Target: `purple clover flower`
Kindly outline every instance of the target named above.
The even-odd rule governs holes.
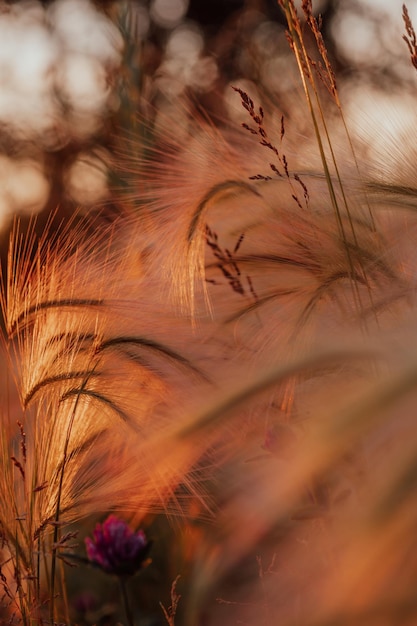
[[[94,539],[87,537],[85,541],[88,559],[92,564],[101,568],[104,572],[121,577],[131,576],[144,566],[152,543],[147,540],[144,531],[140,530],[135,533],[124,520],[118,518],[114,515],[110,515],[102,524],[97,524],[93,533]]]

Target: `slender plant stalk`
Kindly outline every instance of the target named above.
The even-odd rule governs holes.
[[[63,601],[66,621],[69,625],[70,623],[69,607],[68,598],[67,587],[65,573],[64,564],[61,559],[59,565],[60,570],[61,586],[61,590]]]
[[[19,599],[19,603],[23,622],[24,626],[28,626],[27,602],[23,591],[20,578],[21,574],[20,557],[20,552],[18,539],[16,535],[16,561],[15,580],[17,587],[17,591]]]
[[[127,579],[122,576],[118,577],[122,601],[126,618],[127,626],[134,626],[134,622],[132,612],[130,606],[127,592],[126,583]]]
[[[355,300],[359,311],[363,308],[357,283],[354,279],[354,265],[349,246],[328,162],[325,152],[318,121],[307,81],[307,77],[311,82],[322,124],[331,156],[331,160],[333,164],[347,214],[352,234],[356,244],[356,236],[342,180],[340,174],[318,92],[314,79],[314,75],[301,33],[294,26],[299,23],[292,0],[279,0],[284,11],[293,45],[293,50],[299,70],[307,103],[312,121],[331,201],[334,209],[337,223],[344,245],[352,279],[352,287]],[[365,275],[363,266],[362,270]]]
[[[364,311],[364,307],[358,285],[355,279],[355,268],[351,253],[327,160],[307,80],[308,79],[312,87],[322,126],[330,152],[331,158],[348,220],[350,229],[355,245],[358,246],[358,241],[344,186],[330,136],[314,75],[314,69],[307,51],[305,45],[297,14],[292,0],[278,0],[285,14],[291,38],[293,43],[292,47],[296,59],[313,125],[328,188],[340,234],[342,238],[349,267],[353,295],[358,312]],[[358,162],[337,90],[333,72],[323,42],[319,40],[320,34],[319,28],[311,13],[311,6],[306,2],[303,8],[325,66],[331,85],[330,92],[338,109],[340,117],[359,178],[362,179]],[[366,270],[360,257],[358,262],[365,281],[369,299],[374,311],[374,317],[378,326],[379,323],[378,316],[374,306],[374,299],[371,286],[366,279]],[[376,225],[365,189],[365,200],[369,215],[371,231],[376,232]],[[367,321],[364,315],[361,319],[361,324],[365,333],[369,332]],[[372,367],[376,372],[375,363]]]
[[[94,371],[94,367],[92,369],[83,381],[81,386],[76,396],[74,407],[72,412],[64,445],[63,456],[61,467],[57,497],[57,502],[54,520],[53,544],[52,548],[51,571],[50,578],[51,582],[50,609],[50,620],[52,625],[54,623],[55,603],[55,585],[56,571],[57,545],[59,537],[59,531],[60,513],[62,490],[67,458],[70,439],[73,425],[80,398],[90,378]]]

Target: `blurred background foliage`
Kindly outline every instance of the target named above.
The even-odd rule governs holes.
[[[61,214],[71,214],[77,205],[90,210],[105,201],[114,211],[109,166],[115,146],[130,137],[125,149],[133,158],[139,154],[142,134],[158,127],[158,116],[175,119],[174,128],[181,129],[180,117],[190,113],[190,101],[217,124],[236,119],[243,113],[231,85],[243,86],[254,98],[266,99],[289,119],[294,116],[300,87],[294,61],[286,40],[283,16],[275,0],[144,0],[93,2],[89,0],[24,1],[0,3],[0,224],[7,229],[12,215],[41,213],[40,229],[52,210],[59,206]],[[369,133],[367,110],[372,109],[374,124],[379,125],[387,107],[392,112],[389,132],[407,135],[415,87],[415,77],[402,36],[401,2],[377,0],[314,0],[313,10],[322,16],[322,30],[337,77],[345,112],[353,118],[354,131],[360,133],[362,123]],[[417,20],[417,1],[409,0],[408,7],[411,18]],[[135,185],[127,176],[124,184]]]

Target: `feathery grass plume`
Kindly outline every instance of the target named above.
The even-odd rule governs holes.
[[[186,356],[180,351],[187,346],[182,331],[172,338],[172,329],[165,326],[167,311],[158,314],[162,295],[158,281],[145,279],[140,266],[138,246],[142,240],[136,233],[132,243],[121,224],[121,239],[115,238],[114,229],[97,225],[94,232],[85,224],[66,229],[54,240],[46,236],[38,241],[32,231],[24,241],[17,228],[12,236],[3,305],[10,361],[22,407],[19,415],[25,435],[24,458],[14,449],[13,416],[3,422],[3,493],[9,493],[10,500],[2,499],[0,517],[14,568],[27,583],[14,583],[20,594],[20,613],[24,622],[36,614],[40,600],[41,564],[35,555],[41,550],[52,557],[49,575],[50,620],[56,616],[54,603],[57,552],[66,547],[61,530],[63,525],[102,509],[117,508],[162,510],[175,515],[181,514],[194,496],[203,497],[198,472],[189,475],[190,455],[180,456],[174,451],[161,457],[147,455],[146,447],[178,414],[194,401],[190,392],[193,387],[210,387],[210,382],[203,368],[195,364],[192,351]],[[183,484],[183,493],[176,491],[179,483]]]
[[[160,120],[159,137],[154,138],[154,143],[147,148],[148,160],[127,163],[127,169],[136,169],[139,184],[136,193],[143,229],[147,231],[148,243],[146,257],[148,272],[163,272],[166,294],[179,302],[182,313],[186,315],[205,316],[205,311],[200,309],[196,300],[204,289],[206,234],[207,215],[225,199],[224,208],[230,203],[230,210],[225,218],[232,224],[241,224],[243,211],[235,212],[234,201],[243,202],[262,214],[265,209],[261,195],[249,178],[252,172],[253,158],[250,163],[241,162],[241,151],[218,130],[198,120],[190,120],[191,131],[187,132],[186,148],[168,126],[169,120]]]

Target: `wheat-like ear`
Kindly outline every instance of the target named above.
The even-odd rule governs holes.
[[[84,242],[80,242],[78,229],[65,233],[54,242],[46,239],[19,254],[15,251],[21,236],[13,235],[11,250],[12,267],[9,275],[4,307],[11,348],[16,351],[17,375],[23,409],[46,405],[51,416],[51,437],[58,423],[64,440],[74,403],[87,414],[80,422],[86,430],[77,440],[75,429],[71,436],[76,446],[81,446],[84,436],[91,437],[110,424],[125,426],[138,434],[148,429],[149,416],[158,405],[175,406],[184,393],[184,384],[210,385],[210,376],[195,360],[192,349],[183,354],[184,338],[176,341],[171,328],[163,327],[169,316],[169,302],[165,302],[167,310],[157,313],[162,296],[161,285],[153,274],[150,278],[140,266],[141,237],[136,234],[128,241],[123,233],[115,237],[105,226]],[[191,333],[189,323],[178,321],[183,333]],[[97,413],[102,413],[101,420],[97,419]]]
[[[39,542],[51,556],[50,587],[50,619],[55,619],[56,557],[61,546],[61,526],[100,509],[119,508],[142,510],[163,510],[172,515],[183,515],[190,499],[199,497],[209,511],[198,471],[187,473],[198,455],[179,457],[162,450],[150,456],[148,442],[158,437],[177,415],[196,402],[190,390],[210,388],[212,384],[203,362],[196,363],[194,349],[186,349],[185,336],[192,334],[188,319],[175,321],[173,316],[170,329],[165,325],[175,310],[165,298],[165,309],[161,311],[162,288],[160,279],[145,272],[140,259],[141,236],[135,231],[132,237],[127,235],[122,224],[120,234],[115,235],[115,227],[97,224],[93,233],[88,222],[65,230],[55,237],[37,239],[32,231],[25,241],[16,227],[11,239],[8,271],[2,302],[7,333],[5,341],[9,354],[9,362],[21,402],[20,419],[25,432],[25,454],[13,449],[16,427],[12,424],[3,429],[4,492],[11,495],[13,506],[3,501],[0,516],[14,565],[27,573],[28,584],[21,587],[21,615],[28,617],[39,599],[40,564],[35,557]],[[172,324],[177,324],[179,332],[172,334]]]
[[[258,206],[261,215],[265,208],[261,192],[249,178],[260,159],[256,154],[243,161],[241,150],[220,131],[193,111],[180,109],[179,124],[187,122],[189,129],[182,129],[188,140],[179,139],[171,119],[165,119],[162,113],[158,115],[158,134],[142,147],[147,158],[132,159],[132,149],[119,151],[117,168],[128,175],[134,172],[138,181],[131,191],[121,190],[122,203],[136,204],[136,210],[141,220],[141,229],[147,233],[146,260],[148,270],[163,276],[169,297],[178,303],[183,315],[200,316],[198,300],[204,292],[206,225],[213,213],[221,206],[228,214],[223,216],[228,223],[240,224],[244,210],[238,216],[233,207],[241,202],[251,206],[252,214],[251,221],[256,220]],[[246,139],[237,136],[238,145]],[[249,153],[253,146],[251,142],[247,147]]]

